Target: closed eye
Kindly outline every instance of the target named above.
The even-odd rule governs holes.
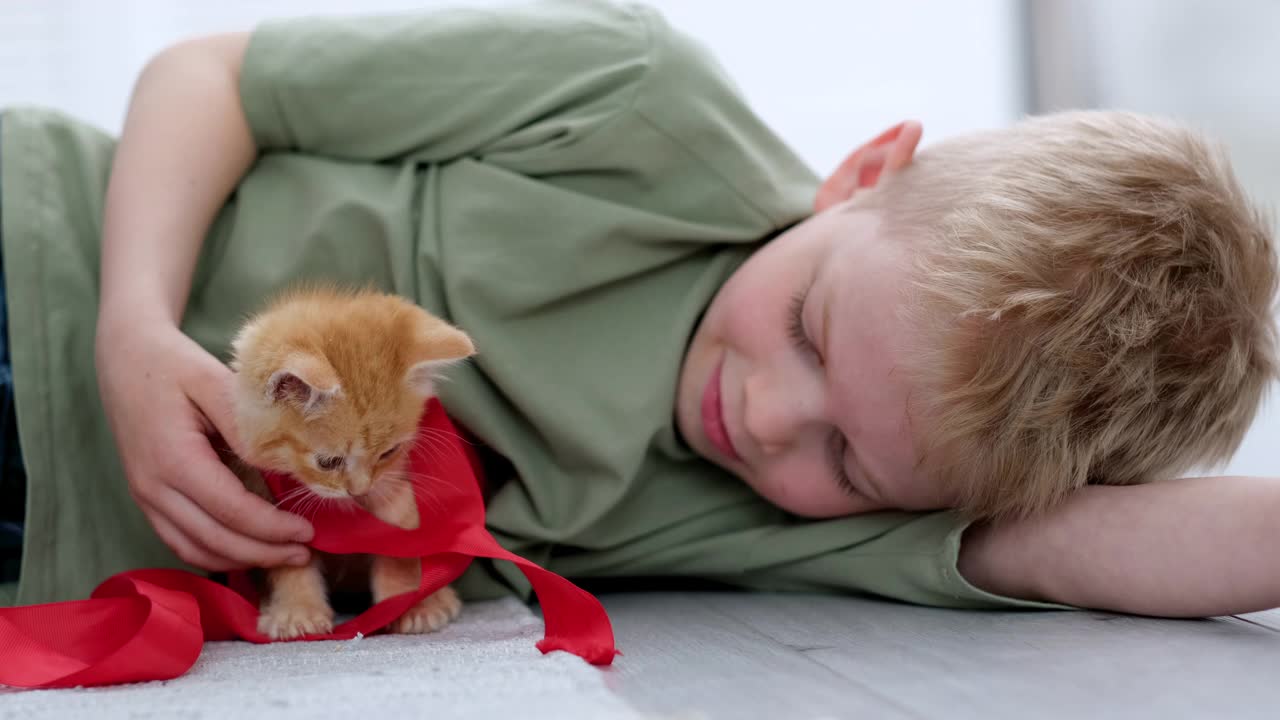
[[[820,365],[824,365],[824,360],[816,345],[811,340],[804,326],[803,313],[808,294],[808,289],[797,292],[791,299],[788,317],[788,335],[797,349],[813,357]],[[827,445],[827,459],[834,478],[841,491],[848,495],[860,495],[859,490],[845,470],[844,456],[848,448],[848,441],[838,428],[833,428],[828,436]]]
[[[847,495],[854,496],[861,495],[860,491],[852,481],[846,469],[844,456],[848,448],[848,441],[838,429],[832,429],[827,442],[827,456],[831,471],[841,491]]]
[[[386,451],[379,457],[379,461],[384,461],[392,457],[400,448],[402,444],[396,444]]]
[[[344,463],[344,458],[337,456],[316,456],[316,465],[322,470],[329,471],[334,471],[341,467]]]
[[[803,323],[803,312],[808,293],[807,289],[798,292],[793,295],[789,305],[787,321],[788,336],[797,349],[815,359],[819,364],[823,364],[823,359],[816,346],[809,337]]]

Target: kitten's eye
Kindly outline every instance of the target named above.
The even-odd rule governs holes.
[[[388,459],[398,451],[400,447],[400,444],[396,444],[382,454],[379,459],[380,461],[384,461]]]
[[[344,460],[342,457],[334,456],[317,456],[316,461],[318,467],[323,470],[328,471],[332,471],[342,467]]]

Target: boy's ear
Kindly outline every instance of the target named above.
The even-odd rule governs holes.
[[[923,132],[921,124],[916,121],[903,121],[853,151],[822,184],[815,199],[815,212],[821,212],[852,197],[858,190],[874,187],[883,175],[897,171],[910,163]]]

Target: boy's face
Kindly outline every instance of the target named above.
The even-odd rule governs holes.
[[[850,211],[841,203],[783,233],[749,258],[717,293],[695,333],[681,369],[676,407],[678,428],[696,452],[739,476],[767,500],[790,512],[809,517],[830,517],[882,509],[926,510],[946,507],[949,501],[916,467],[916,434],[923,429],[908,416],[909,387],[901,369],[909,331],[897,313],[908,273],[908,247],[904,239],[883,236],[877,211]]]

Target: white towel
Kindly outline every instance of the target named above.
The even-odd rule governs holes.
[[[638,720],[641,716],[605,686],[607,672],[562,651],[543,656],[534,646],[544,630],[540,619],[515,599],[466,604],[460,619],[435,634],[416,636],[381,635],[347,641],[253,644],[242,642],[207,643],[199,660],[185,676],[169,681],[100,688],[35,691],[0,689],[0,718],[18,720],[85,718],[100,720],[166,718],[225,720],[233,718],[376,720],[419,718],[470,720]]]

